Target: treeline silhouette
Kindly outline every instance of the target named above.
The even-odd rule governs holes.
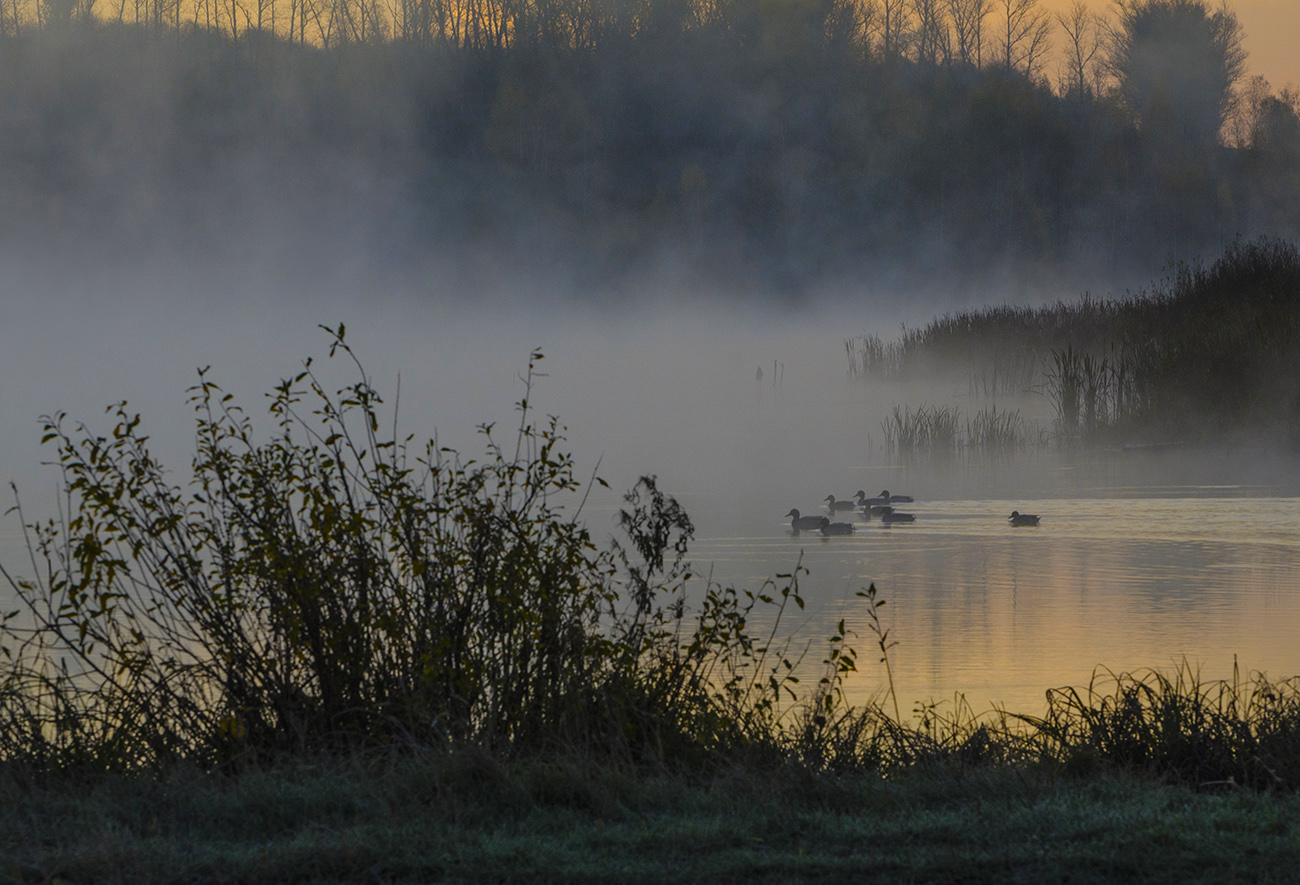
[[[1168,260],[1216,252],[1239,237],[1296,235],[1300,200],[1300,97],[1246,78],[1236,18],[1199,0],[1130,0],[1114,23],[1083,9],[1051,18],[1032,0],[589,0],[575,3],[401,0],[230,0],[226,2],[39,0],[5,5],[0,22],[0,227],[9,245],[35,243],[115,254],[142,245],[214,262],[338,257],[341,250],[400,273],[454,264],[470,275],[550,274],[603,288],[658,271],[737,289],[802,292],[819,283],[897,290],[951,281],[1086,280],[1097,286],[1145,276]],[[1167,70],[1149,62],[1172,44],[1181,63]]]

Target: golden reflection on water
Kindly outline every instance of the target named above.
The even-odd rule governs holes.
[[[857,590],[874,582],[887,604],[881,613],[897,645],[889,654],[902,707],[909,710],[916,702],[949,699],[961,691],[979,711],[996,702],[1015,712],[1039,713],[1047,687],[1086,684],[1098,666],[1119,672],[1149,668],[1170,670],[1185,659],[1207,678],[1230,678],[1235,654],[1244,669],[1261,670],[1276,678],[1300,674],[1300,651],[1295,628],[1300,615],[1300,498],[1183,497],[1047,499],[1030,502],[971,500],[916,503],[917,523],[897,527],[863,522],[852,536],[825,539],[806,532],[796,537],[774,517],[770,536],[710,537],[702,529],[691,554],[698,567],[711,563],[714,580],[753,588],[777,572],[789,572],[802,553],[801,591],[808,604],[801,627],[805,637],[828,636],[841,616],[857,634],[860,671],[846,687],[856,703],[882,690],[884,674]],[[1013,508],[1041,514],[1042,526],[1012,529],[1006,518]]]
[[[1098,666],[1119,672],[1152,668],[1170,671],[1185,659],[1207,678],[1230,678],[1235,655],[1244,670],[1262,670],[1275,679],[1300,674],[1300,497],[1233,497],[1234,489],[1177,489],[1177,496],[1139,497],[1152,490],[1125,490],[1126,496],[1075,499],[919,501],[907,508],[918,515],[914,524],[885,526],[878,521],[860,522],[854,535],[830,538],[807,532],[793,536],[779,508],[745,507],[711,512],[707,500],[685,501],[698,529],[689,554],[697,572],[719,582],[753,590],[802,561],[801,590],[807,609],[789,611],[784,622],[806,641],[830,636],[841,617],[856,634],[860,670],[845,686],[851,702],[860,703],[883,692],[885,675],[866,616],[867,604],[854,594],[874,582],[886,603],[882,616],[896,645],[889,653],[901,706],[906,714],[919,702],[949,701],[960,691],[979,712],[996,703],[1014,712],[1040,713],[1046,688],[1086,684]],[[6,566],[27,565],[20,534],[11,528],[0,535]],[[1011,528],[1006,518],[1013,508],[1039,513],[1043,523],[1037,528]],[[822,646],[814,640],[807,662],[820,662]],[[0,600],[13,607],[8,588],[0,588]]]

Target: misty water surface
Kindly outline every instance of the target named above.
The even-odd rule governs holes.
[[[948,699],[961,690],[981,709],[994,701],[1021,712],[1039,712],[1046,687],[1085,684],[1098,666],[1121,671],[1151,667],[1171,671],[1184,660],[1207,678],[1230,677],[1235,654],[1244,670],[1263,669],[1274,677],[1300,672],[1294,625],[1300,612],[1300,538],[1300,498],[1260,496],[1262,490],[1246,488],[1154,488],[1121,490],[1096,487],[1091,498],[1003,498],[992,488],[987,497],[920,501],[912,508],[918,522],[905,526],[860,525],[854,536],[822,539],[805,532],[796,537],[755,525],[756,535],[705,538],[696,547],[698,558],[713,563],[714,578],[750,587],[771,569],[787,571],[803,556],[802,590],[812,604],[800,619],[810,635],[829,635],[839,617],[858,632],[862,672],[849,687],[854,699],[868,697],[885,683],[863,604],[853,593],[873,581],[888,603],[883,611],[894,641],[891,660],[902,704]],[[1005,517],[1014,508],[1043,514],[1039,528],[1010,528]]]
[[[841,616],[860,634],[862,674],[849,685],[854,699],[868,698],[883,682],[855,591],[874,581],[889,602],[884,611],[898,643],[892,654],[903,705],[964,690],[979,707],[991,701],[1036,712],[1046,687],[1086,681],[1093,668],[1171,667],[1185,657],[1211,677],[1229,674],[1233,656],[1278,678],[1300,672],[1292,626],[1300,613],[1296,527],[1300,522],[1295,464],[1258,455],[1118,452],[1067,460],[1054,454],[995,463],[895,466],[881,449],[880,422],[894,404],[941,403],[971,409],[958,384],[907,390],[856,385],[846,378],[843,338],[929,316],[865,315],[844,304],[769,315],[735,309],[694,310],[672,299],[625,314],[528,307],[527,301],[490,308],[447,297],[310,294],[288,299],[256,290],[137,290],[85,281],[61,290],[9,288],[16,319],[0,328],[0,474],[18,483],[29,516],[50,512],[58,475],[41,466],[38,415],[61,409],[101,433],[111,429],[104,406],[125,398],[140,412],[161,458],[183,483],[192,447],[193,421],[184,393],[202,365],[255,416],[265,416],[263,393],[313,355],[330,385],[351,382],[347,366],[326,362],[327,338],[315,324],[343,322],[376,387],[393,399],[400,374],[400,425],[472,455],[481,448],[475,425],[498,421],[498,438],[508,439],[530,349],[546,353],[534,397],[539,412],[561,416],[582,473],[598,470],[612,491],[596,490],[584,514],[598,538],[612,533],[620,494],[642,474],[658,474],[660,489],[681,498],[697,525],[692,560],[717,580],[753,588],[802,559],[807,609],[794,623],[809,640],[828,634]],[[791,507],[814,512],[826,495],[885,489],[916,495],[917,524],[886,529],[875,523],[846,538],[791,537],[784,515]],[[12,515],[0,536],[5,564],[23,562]],[[1005,519],[1012,508],[1043,514],[1041,528],[1012,530]],[[1031,394],[1001,407],[1020,407],[1031,420],[1047,420],[1046,403]]]

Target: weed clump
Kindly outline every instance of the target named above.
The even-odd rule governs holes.
[[[450,449],[381,432],[381,401],[337,327],[329,354],[350,357],[360,380],[331,395],[309,362],[269,396],[275,436],[258,442],[249,418],[203,369],[190,393],[198,420],[191,488],[172,485],[125,402],[111,409],[118,423],[107,437],[67,428],[62,414],[47,419],[44,440],[56,447],[65,485],[58,519],[26,525],[33,575],[1,570],[23,607],[0,627],[0,760],[22,760],[41,768],[137,769],[180,759],[206,767],[273,756],[397,742],[483,748],[498,755],[557,747],[623,757],[691,760],[709,751],[779,741],[797,679],[776,633],[760,639],[749,632],[754,607],[800,605],[797,569],[756,593],[708,584],[695,608],[688,606],[690,519],[645,476],[625,498],[620,539],[599,547],[581,520],[584,492],[555,418],[537,424],[530,399],[541,352],[531,356],[513,444],[504,447],[485,424],[486,457],[467,461]],[[852,668],[852,653],[834,648],[832,676],[813,703],[834,706],[834,680]]]

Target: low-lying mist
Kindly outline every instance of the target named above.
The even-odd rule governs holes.
[[[798,493],[802,474],[816,490],[855,482],[844,475],[846,465],[863,462],[877,417],[867,403],[867,389],[845,377],[842,330],[861,329],[869,318],[826,310],[736,313],[711,307],[585,312],[578,307],[476,304],[466,292],[415,297],[360,289],[284,295],[270,283],[261,291],[199,287],[145,289],[105,274],[51,285],[49,278],[5,281],[6,320],[0,332],[3,475],[24,489],[49,488],[41,478],[38,416],[59,411],[93,429],[105,422],[104,407],[124,399],[140,414],[164,461],[182,476],[192,454],[192,419],[185,399],[199,367],[212,366],[209,378],[230,392],[249,414],[266,423],[263,395],[312,357],[325,376],[346,384],[350,368],[326,360],[327,340],[317,324],[343,324],[375,387],[398,411],[402,429],[473,455],[482,447],[474,429],[485,421],[511,428],[529,353],[539,348],[545,355],[534,404],[563,420],[580,466],[599,471],[615,488],[627,488],[643,473],[659,473],[675,494],[748,499],[759,486],[780,498]]]
[[[472,458],[482,449],[478,425],[495,422],[503,439],[518,419],[513,407],[523,393],[521,375],[534,348],[545,354],[533,404],[563,422],[580,470],[597,472],[620,494],[643,474],[658,474],[664,491],[732,526],[779,525],[790,506],[809,511],[826,496],[892,485],[931,499],[950,497],[958,488],[979,495],[996,482],[1031,489],[1044,478],[998,463],[987,469],[902,463],[887,450],[884,424],[895,407],[945,406],[968,421],[989,404],[1018,411],[1035,429],[1051,429],[1052,404],[1040,389],[991,398],[975,396],[960,374],[895,383],[850,378],[843,341],[853,334],[893,335],[898,323],[921,324],[923,315],[834,304],[739,311],[705,299],[690,307],[679,292],[635,307],[594,311],[577,304],[476,301],[468,292],[394,293],[345,281],[335,288],[285,295],[272,281],[228,287],[187,278],[177,286],[118,273],[6,278],[6,321],[0,329],[0,423],[3,478],[17,482],[28,507],[41,506],[55,478],[39,445],[39,415],[58,413],[106,433],[105,407],[124,399],[141,415],[160,457],[182,484],[193,452],[193,419],[186,396],[200,366],[267,430],[264,395],[311,357],[325,378],[351,383],[350,367],[327,359],[327,338],[317,325],[343,323],[373,385],[397,411],[399,428],[419,439],[432,437]],[[1218,454],[1216,471],[1229,467],[1230,456]],[[1184,464],[1176,473],[1191,478],[1198,468]]]

